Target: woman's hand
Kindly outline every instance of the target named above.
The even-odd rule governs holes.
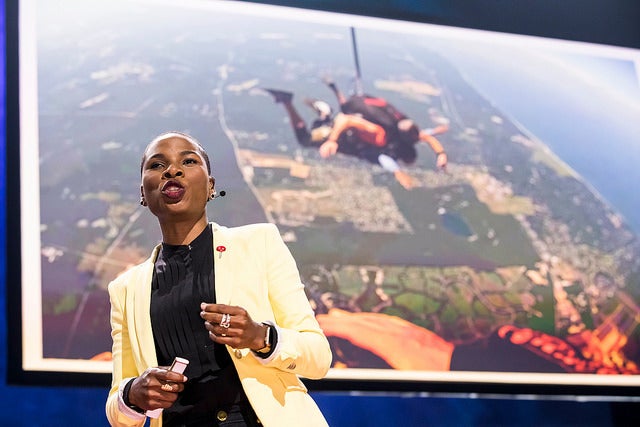
[[[178,394],[184,390],[184,383],[188,380],[184,375],[174,372],[170,372],[167,367],[156,367],[154,368],[149,368],[138,377],[134,379],[128,394],[129,403],[145,410],[170,407],[177,400]]]
[[[204,324],[209,333],[210,339],[217,343],[227,345],[233,348],[248,348],[252,350],[258,350],[265,347],[266,326],[260,323],[253,321],[245,309],[241,307],[218,304],[212,304],[202,303],[200,316],[205,320]]]

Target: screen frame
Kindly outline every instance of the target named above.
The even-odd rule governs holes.
[[[511,2],[507,8],[501,0],[476,1],[462,0],[453,0],[426,2],[367,2],[354,2],[335,0],[307,0],[302,2],[294,0],[233,0],[233,1],[282,6],[390,19],[503,33],[514,34],[623,47],[640,48],[640,38],[635,23],[640,21],[640,5],[632,0],[615,0],[606,7],[598,0],[569,0],[559,4],[551,0],[540,0],[533,2],[523,0]]]
[[[22,236],[21,227],[21,169],[20,164],[21,154],[20,143],[10,143],[21,139],[20,122],[21,115],[20,108],[20,20],[21,16],[19,1],[10,1],[5,2],[5,85],[6,96],[5,147],[6,219],[6,277],[7,349],[7,380],[8,384],[33,385],[54,385],[67,384],[71,386],[107,386],[110,381],[110,374],[40,370],[26,370],[23,366],[23,329],[22,306],[23,298],[21,286],[14,286],[22,282],[21,245]]]
[[[21,283],[23,275],[20,245],[22,237],[21,222],[21,156],[20,144],[11,144],[10,141],[20,141],[21,136],[20,121],[20,66],[21,62],[20,54],[20,8],[17,1],[7,1],[5,5],[6,45],[6,94],[7,98],[6,129],[6,183],[7,277],[8,354],[7,377],[9,384],[65,384],[85,386],[103,386],[109,383],[111,375],[98,372],[73,372],[23,369],[23,347],[24,327],[22,311],[23,295],[21,288],[10,284]],[[430,380],[412,380],[413,373],[408,372],[388,378],[371,379],[369,373],[364,370],[356,377],[346,378],[339,372],[332,372],[325,379],[316,381],[304,380],[309,389],[321,391],[342,391],[349,390],[466,393],[490,393],[555,395],[636,396],[640,387],[633,385],[553,384],[548,381],[524,381],[517,375],[510,381],[490,381],[490,375],[470,376],[470,381],[449,380],[436,376]]]

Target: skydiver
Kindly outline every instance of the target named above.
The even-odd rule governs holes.
[[[317,147],[321,157],[327,158],[339,153],[357,157],[379,165],[384,169],[394,174],[395,179],[406,189],[412,189],[415,185],[413,178],[400,168],[398,160],[404,161],[403,152],[397,153],[399,144],[389,144],[388,135],[383,127],[360,116],[340,113],[334,115],[331,106],[323,101],[309,99],[305,101],[317,113],[317,117],[308,129],[306,122],[302,118],[293,104],[293,93],[274,89],[263,89],[272,95],[275,102],[283,105],[289,116],[292,128],[299,144],[305,147]]]
[[[410,164],[416,161],[417,153],[414,146],[417,143],[428,143],[436,156],[436,164],[439,169],[445,170],[448,160],[446,152],[435,135],[442,134],[448,130],[448,122],[444,122],[432,129],[419,129],[415,122],[384,99],[368,95],[354,94],[348,98],[340,91],[335,83],[329,79],[325,79],[325,82],[335,95],[340,105],[341,112],[345,114],[358,115],[383,127],[387,133],[387,140],[402,146],[395,150],[401,152],[405,163]]]

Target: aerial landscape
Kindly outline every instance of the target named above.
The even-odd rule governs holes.
[[[357,29],[361,77],[357,79],[349,25],[262,18],[248,14],[140,2],[125,16],[106,6],[91,8],[74,3],[84,17],[76,27],[65,27],[55,18],[65,14],[41,2],[42,21],[38,38],[38,96],[43,358],[102,360],[110,352],[108,283],[127,268],[146,259],[157,242],[154,218],[139,204],[140,152],[154,136],[167,130],[186,131],[198,138],[209,152],[217,187],[228,194],[209,205],[209,219],[227,226],[266,221],[275,223],[296,259],[309,298],[333,347],[335,368],[476,371],[514,371],[640,375],[640,248],[635,219],[610,202],[620,194],[607,194],[558,155],[558,144],[575,145],[576,157],[591,144],[566,137],[551,142],[539,138],[521,117],[517,119],[474,85],[466,69],[446,54],[457,42],[368,27]],[[286,113],[264,89],[276,88],[293,93],[292,102],[309,123],[316,117],[304,99],[324,99],[336,112],[340,108],[326,83],[330,80],[349,93],[360,83],[365,92],[388,100],[425,129],[445,124],[447,130],[437,136],[448,157],[446,168],[438,168],[433,150],[419,143],[416,162],[402,167],[416,185],[408,190],[381,166],[342,153],[325,159],[314,149],[297,143]],[[552,102],[576,108],[575,116],[602,126],[617,126],[617,135],[635,135],[639,127],[633,120],[621,120],[610,99],[600,100],[617,120],[601,115],[586,118],[573,98],[559,95]],[[443,362],[425,361],[424,354],[439,347],[454,354]],[[396,339],[417,342],[409,357]],[[506,363],[520,354],[531,354],[531,363]],[[549,124],[575,119],[569,115],[544,117]],[[616,191],[633,192],[627,176]],[[512,96],[526,98],[526,88]],[[378,340],[362,339],[377,333]]]

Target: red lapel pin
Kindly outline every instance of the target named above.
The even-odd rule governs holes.
[[[226,251],[226,247],[221,245],[216,247],[216,250],[219,254],[219,258],[221,258],[222,254],[222,253]]]

